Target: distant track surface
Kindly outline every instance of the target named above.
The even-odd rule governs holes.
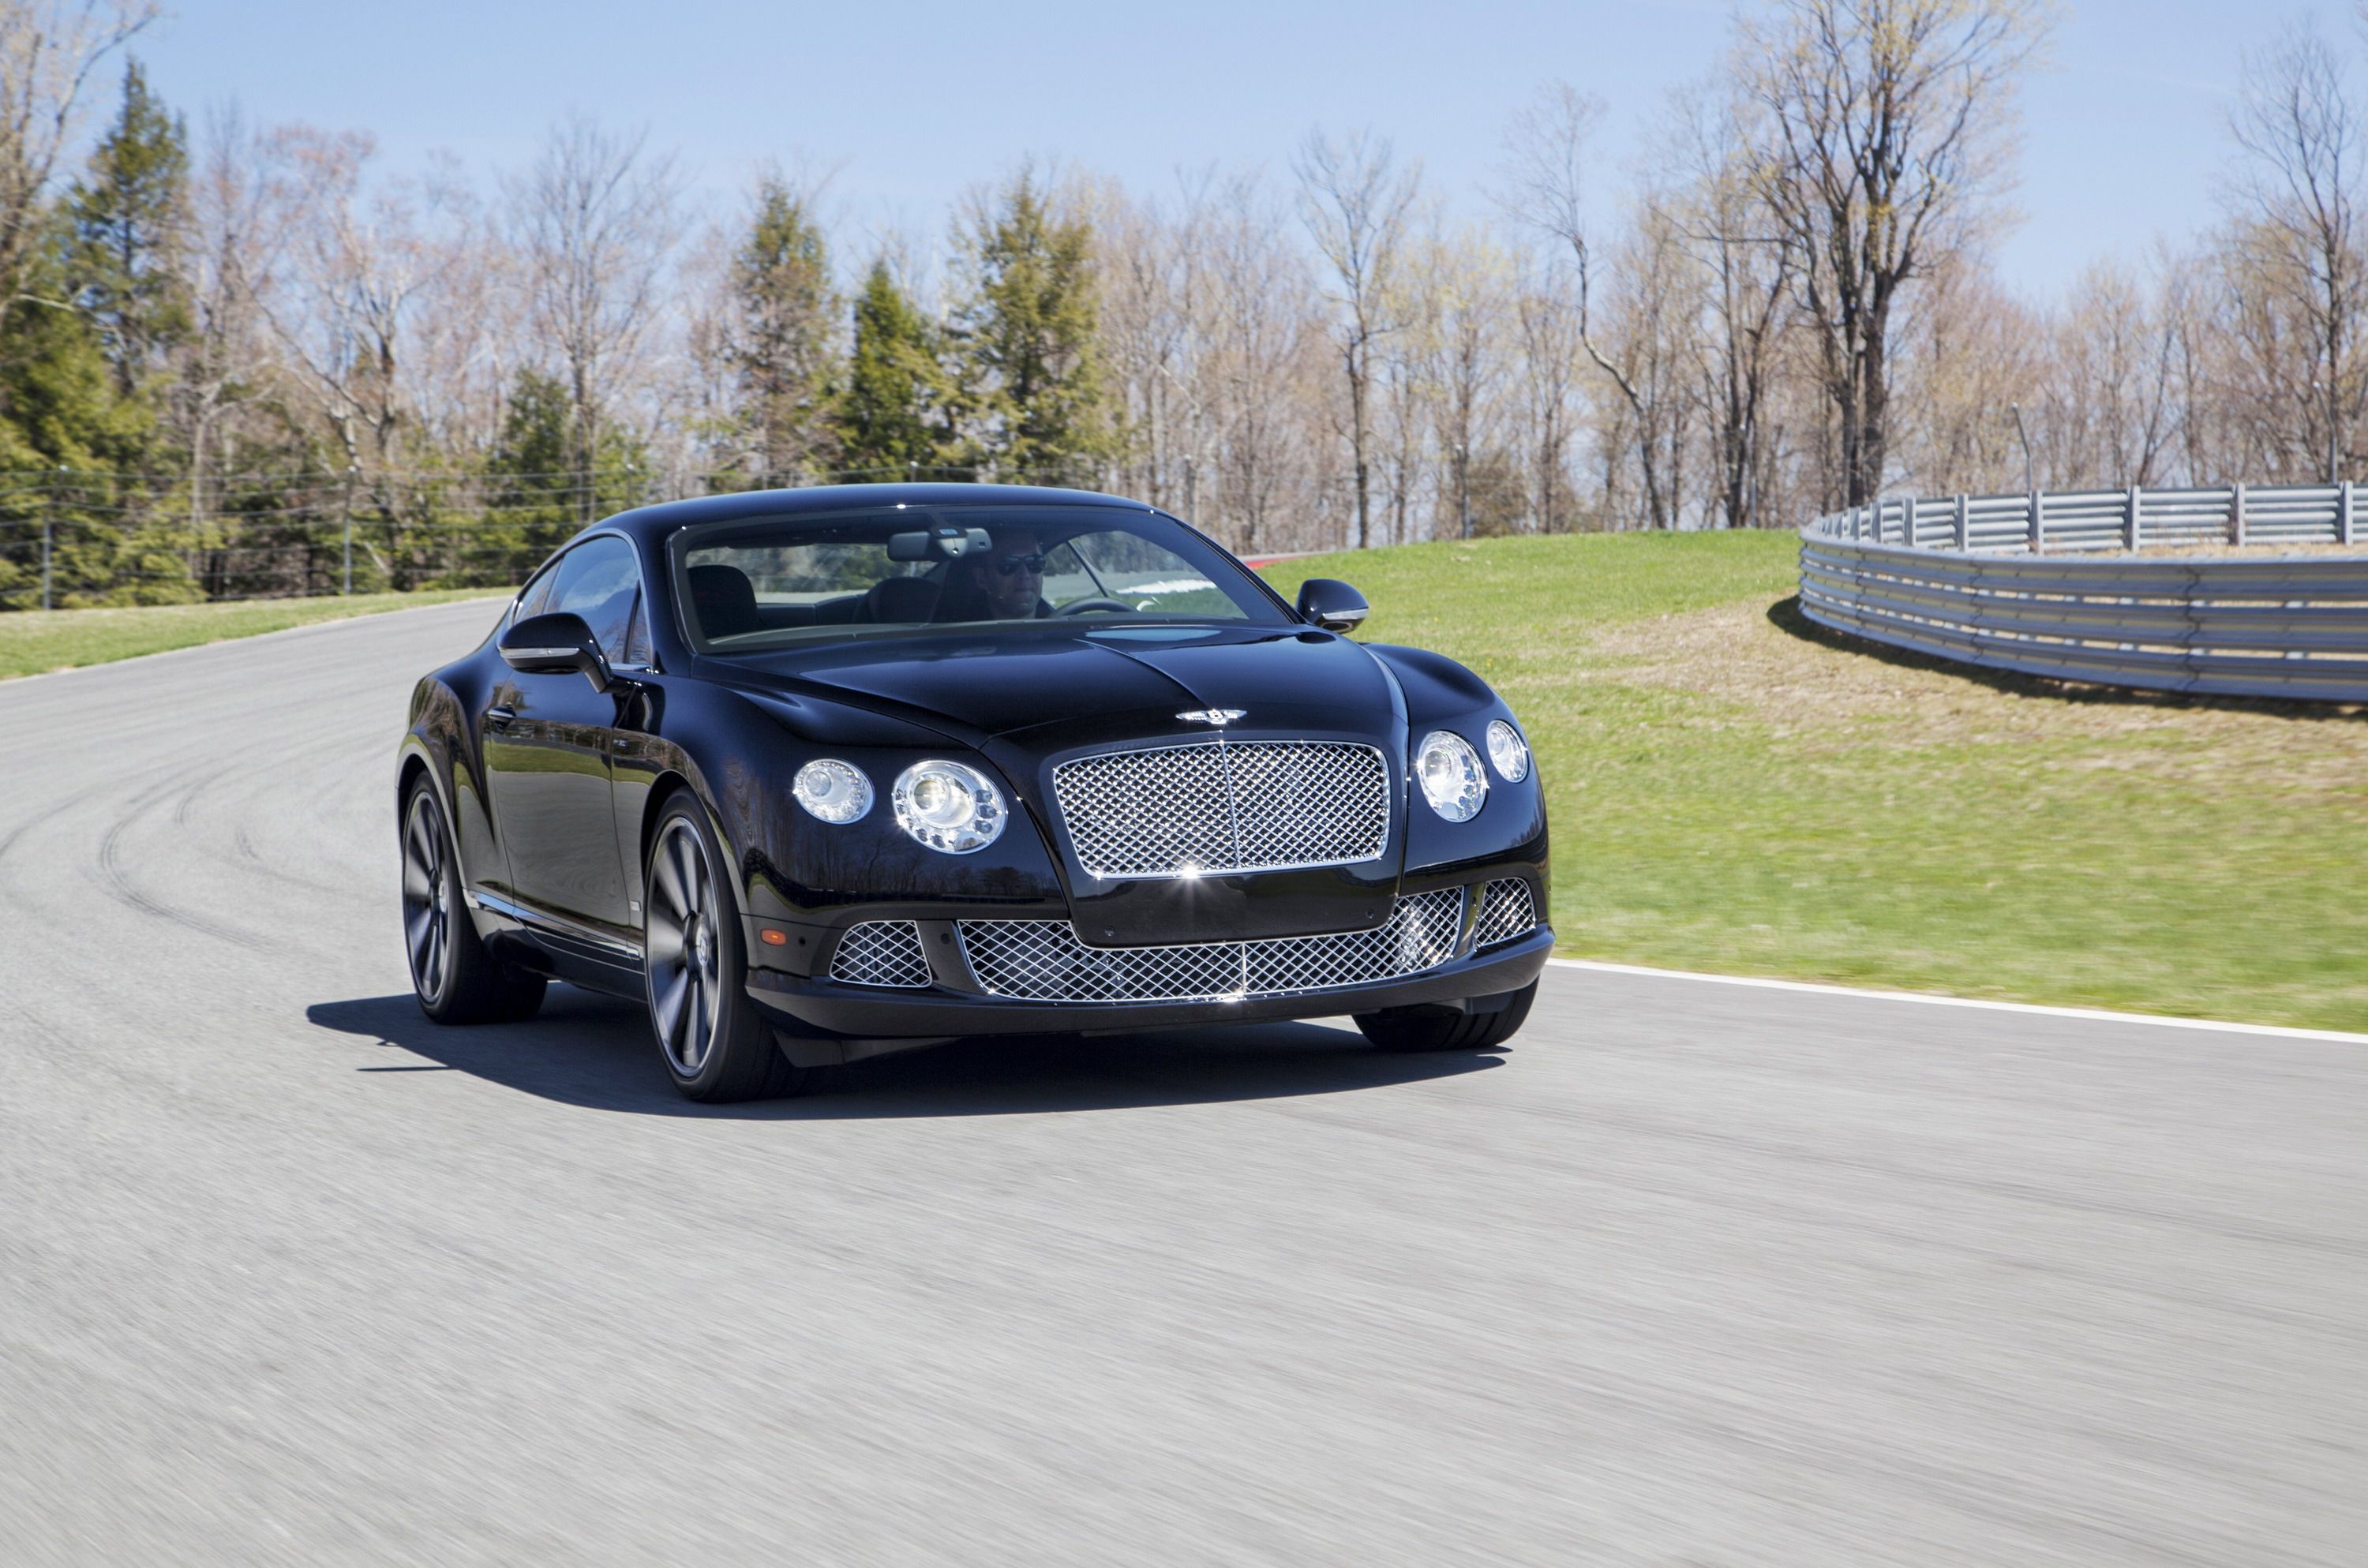
[[[398,937],[391,762],[410,681],[483,633],[485,606],[419,609],[0,686],[0,733],[19,763],[0,811],[0,1552],[6,1563],[2100,1563],[2357,1564],[2368,1516],[2368,1047],[1560,969],[1504,1057],[1382,1058],[1340,1027],[1297,1025],[1137,1039],[967,1044],[864,1064],[826,1098],[710,1111],[674,1097],[635,1010],[563,988],[531,1026],[438,1031],[409,999]]]

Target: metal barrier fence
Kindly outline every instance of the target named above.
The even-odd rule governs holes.
[[[1799,571],[1802,610],[1816,623],[1896,646],[1985,667],[2154,690],[2368,702],[2368,554],[2190,555],[2147,559],[2136,552],[2180,546],[2368,545],[2368,519],[2358,518],[2353,485],[2058,493],[1884,502],[1820,517],[1803,530]]]

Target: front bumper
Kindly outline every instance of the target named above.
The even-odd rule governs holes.
[[[817,1060],[829,1060],[834,1043],[846,1058],[871,1055],[907,1045],[976,1035],[1122,1031],[1336,1016],[1413,1006],[1457,1004],[1520,990],[1540,975],[1553,947],[1552,928],[1542,925],[1524,937],[1404,976],[1372,983],[1224,1000],[1202,999],[1144,1003],[1030,1002],[943,989],[891,990],[800,977],[776,971],[752,970],[747,994],[759,1011],[782,1030],[792,1057],[801,1056],[800,1041],[812,1042]]]

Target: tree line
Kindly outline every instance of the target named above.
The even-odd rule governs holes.
[[[873,478],[995,479],[1114,489],[1178,510],[1245,553],[1578,528],[1785,527],[1887,494],[2312,480],[2348,470],[2363,411],[2362,120],[2349,42],[2301,24],[2263,38],[2226,124],[2231,172],[2206,231],[2097,262],[2055,300],[2018,295],[1992,266],[2018,155],[2016,99],[2045,44],[2051,13],[2039,0],[1780,0],[1739,11],[1717,70],[1668,97],[1623,170],[1602,153],[1602,105],[1577,84],[1550,82],[1507,118],[1501,161],[1484,191],[1442,192],[1381,132],[1312,131],[1278,168],[1201,169],[1144,193],[1075,166],[1023,162],[965,197],[939,236],[853,234],[834,221],[826,176],[768,164],[732,211],[701,210],[681,162],[643,132],[570,117],[522,169],[385,168],[368,132],[249,124],[233,108],[190,122],[154,92],[133,52],[154,13],[142,0],[0,0],[0,606],[175,601],[256,594],[512,582],[581,523],[632,504],[716,491]]]

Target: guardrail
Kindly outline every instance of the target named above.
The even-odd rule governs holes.
[[[2349,483],[2321,486],[2082,492],[1888,501],[1820,517],[1802,531],[1800,605],[1812,621],[1875,641],[1984,667],[2149,689],[2368,702],[2368,550],[2358,555],[2143,557],[2142,550],[2186,545],[2368,544],[2368,523]]]

